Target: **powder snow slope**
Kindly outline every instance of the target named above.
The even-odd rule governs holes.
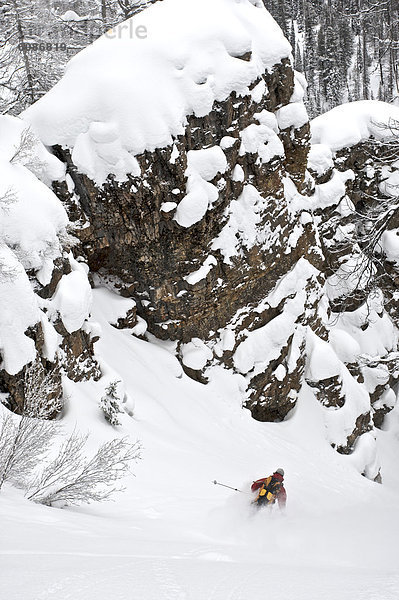
[[[245,0],[165,0],[156,4],[106,34],[72,59],[62,80],[39,101],[25,112],[24,118],[32,124],[46,146],[56,144],[73,149],[72,158],[77,168],[99,184],[111,173],[123,180],[128,172],[137,175],[141,172],[134,155],[170,145],[176,135],[183,134],[187,116],[193,114],[199,117],[209,114],[215,100],[223,101],[234,91],[243,95],[248,94],[250,84],[284,57],[289,57],[291,50],[280,29],[264,7]]]
[[[383,487],[360,476],[355,468],[356,456],[340,456],[328,445],[323,426],[327,410],[318,403],[309,389],[305,388],[290,419],[280,424],[255,422],[241,406],[240,377],[216,368],[207,387],[188,379],[166,347],[145,342],[109,325],[126,301],[103,289],[95,290],[94,317],[101,323],[103,335],[98,347],[105,377],[97,383],[67,384],[69,399],[65,423],[91,432],[93,444],[119,434],[143,440],[143,459],[138,465],[125,493],[117,497],[115,503],[64,510],[36,506],[21,499],[19,493],[8,488],[0,494],[0,509],[2,517],[0,597],[10,600],[110,600],[248,600],[264,596],[266,581],[276,582],[279,597],[286,600],[395,600],[399,592],[397,541],[399,533],[399,480],[395,463],[398,451],[399,413],[397,407],[389,417],[386,430],[380,433]],[[285,468],[288,499],[286,514],[252,511],[250,494],[234,492],[212,484],[213,478],[248,492],[250,482],[280,466]],[[117,432],[102,419],[97,403],[108,380],[123,376],[129,412],[134,406],[134,416],[122,415],[123,425]]]

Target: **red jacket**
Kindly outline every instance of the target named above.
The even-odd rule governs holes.
[[[284,508],[286,504],[287,494],[283,484],[276,496],[280,508]],[[267,477],[254,481],[250,489],[254,492],[261,488],[262,486],[268,478]],[[283,483],[283,476],[278,473],[273,473],[273,477],[279,481]]]

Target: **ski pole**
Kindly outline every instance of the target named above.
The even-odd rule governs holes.
[[[220,483],[215,480],[212,482],[216,485],[222,486],[235,491],[242,493],[248,493],[244,491],[237,488],[235,488],[231,486],[226,485],[222,483]]]

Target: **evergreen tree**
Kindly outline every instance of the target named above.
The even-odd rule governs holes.
[[[293,51],[295,69],[302,69],[308,81],[308,95],[306,100],[309,113],[313,116],[344,101],[375,97],[382,100],[391,101],[399,96],[399,66],[398,62],[399,38],[399,0],[286,0],[282,3],[271,0],[264,0],[265,5],[284,30],[283,15]]]
[[[121,424],[119,420],[118,414],[124,412],[121,410],[120,403],[121,401],[119,397],[117,388],[119,381],[116,380],[111,382],[105,391],[105,395],[100,399],[99,406],[104,414],[105,418],[111,425],[116,426]]]

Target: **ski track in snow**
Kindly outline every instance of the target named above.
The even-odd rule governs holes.
[[[147,600],[248,600],[255,597],[263,597],[274,585],[278,590],[278,597],[288,600],[321,600],[398,600],[399,577],[388,572],[377,575],[361,569],[356,570],[348,569],[340,570],[338,578],[334,569],[297,568],[283,565],[254,564],[219,561],[200,561],[181,557],[169,558],[139,557],[118,559],[118,564],[114,563],[112,557],[94,556],[82,566],[81,557],[64,556],[57,567],[52,560],[50,569],[43,569],[43,556],[32,557],[20,573],[18,580],[7,581],[7,572],[13,572],[16,563],[10,564],[4,554],[1,559],[2,569],[2,580],[0,588],[7,592],[3,597],[9,600],[50,600],[54,598],[61,600],[96,600],[100,598],[111,598],[115,600]],[[18,556],[18,562],[26,556]]]

